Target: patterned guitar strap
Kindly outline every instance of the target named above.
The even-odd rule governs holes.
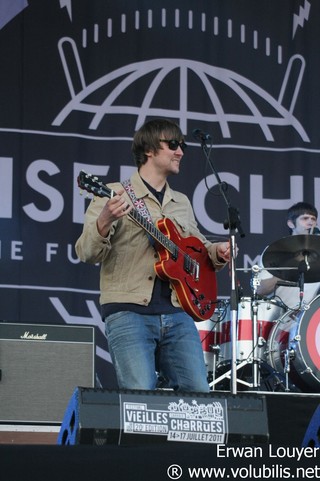
[[[130,179],[128,179],[124,181],[123,180],[122,184],[131,200],[136,210],[139,212],[141,216],[147,219],[147,221],[153,224],[151,216],[149,211],[143,199],[138,199],[135,194],[133,187],[130,181]],[[147,233],[146,233],[148,238],[151,245],[154,245],[154,239]]]

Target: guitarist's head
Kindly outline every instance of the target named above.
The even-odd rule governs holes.
[[[133,139],[132,148],[133,157],[138,169],[148,161],[148,152],[155,154],[161,149],[161,142],[166,142],[170,150],[175,151],[180,147],[184,152],[186,145],[184,142],[184,137],[180,128],[175,122],[167,119],[154,119],[145,123],[135,134]]]

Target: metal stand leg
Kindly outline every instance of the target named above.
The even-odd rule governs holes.
[[[285,383],[285,391],[290,391],[289,382],[290,364],[292,353],[290,349],[289,348],[285,350],[284,355],[284,365]]]
[[[260,373],[259,369],[260,365],[260,361],[258,355],[258,305],[257,301],[253,298],[252,305],[252,340],[253,346],[252,353],[253,351],[252,368],[253,384],[253,388],[257,388],[260,387]]]
[[[209,386],[213,389],[211,390],[215,390],[215,385],[219,383],[225,379],[232,379],[232,371],[231,369],[225,373],[214,380],[213,382],[209,383]],[[236,366],[236,371],[237,371],[252,361],[244,360]],[[241,379],[237,378],[237,383],[244,385],[248,387],[253,387],[252,383],[249,383]]]
[[[216,345],[210,345],[210,349],[211,349],[213,353],[212,374],[212,380],[209,384],[210,387],[212,387],[212,390],[215,390],[217,365],[218,365],[218,361],[220,353],[220,346]]]
[[[258,340],[258,311],[257,292],[257,288],[260,284],[260,280],[259,275],[260,270],[259,266],[254,265],[252,268],[252,274],[251,285],[253,293],[251,310],[252,314],[252,344],[253,362],[252,366],[253,384],[253,388],[260,388],[260,361],[258,353],[258,349],[259,345]]]

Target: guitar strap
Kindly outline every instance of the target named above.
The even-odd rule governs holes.
[[[142,216],[148,220],[148,222],[152,223],[152,221],[151,216],[147,207],[143,199],[137,199],[132,185],[129,179],[123,181],[122,184],[130,198],[133,204]]]
[[[123,180],[122,184],[130,198],[133,204],[136,209],[141,215],[142,217],[146,218],[148,222],[152,223],[152,221],[150,213],[144,201],[144,199],[138,199],[135,194],[133,187],[130,181],[130,179],[128,179],[124,181]],[[151,245],[154,245],[154,241],[151,236],[146,233],[148,238]]]

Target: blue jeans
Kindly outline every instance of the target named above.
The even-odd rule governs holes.
[[[159,379],[163,379],[167,388],[183,391],[209,392],[209,386],[203,352],[198,331],[192,318],[183,312],[165,315],[142,315],[127,311],[123,311],[108,316],[105,320],[105,327],[109,348],[120,389],[132,389],[153,390],[159,387]]]

